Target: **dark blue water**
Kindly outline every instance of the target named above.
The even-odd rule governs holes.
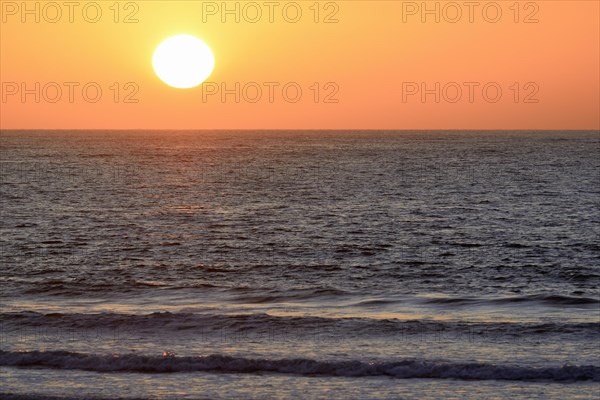
[[[0,393],[78,397],[194,398],[202,387],[211,398],[306,397],[445,397],[461,392],[464,398],[498,397],[589,398],[600,382],[600,244],[600,136],[598,132],[230,132],[2,132],[0,136],[1,371],[7,383]],[[95,379],[98,373],[110,386]]]

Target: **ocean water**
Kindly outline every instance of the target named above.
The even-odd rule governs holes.
[[[593,399],[600,390],[600,132],[492,132],[172,131],[0,132],[0,397],[10,399],[111,399],[286,398]]]

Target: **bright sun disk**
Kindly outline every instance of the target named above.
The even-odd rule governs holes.
[[[202,40],[190,35],[177,35],[164,40],[157,48],[154,53],[152,62],[154,70],[158,77],[169,86],[183,89],[197,86],[207,79],[210,75],[214,67],[214,57],[211,50]]]

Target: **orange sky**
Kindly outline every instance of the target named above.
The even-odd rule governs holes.
[[[341,1],[256,2],[232,1],[226,3],[230,9],[239,8],[239,23],[235,14],[222,14],[223,2],[177,1],[120,1],[74,2],[71,9],[62,2],[27,2],[25,11],[21,1],[1,1],[0,64],[1,95],[0,129],[170,129],[600,129],[600,1],[518,1],[478,2],[469,2]],[[153,72],[151,62],[154,49],[162,40],[182,32],[198,36],[212,48],[217,64],[207,84],[193,89],[174,89],[161,82]],[[234,91],[223,99],[220,94],[208,95],[206,89],[224,86]],[[436,14],[423,14],[423,3],[432,11],[438,3],[440,21],[435,22]],[[133,103],[124,102],[126,95],[137,88]],[[90,102],[99,86],[103,94],[96,103]],[[263,88],[261,97],[254,103],[256,85]],[[291,102],[297,88],[303,91],[298,102]],[[337,22],[325,23],[325,17],[333,12]],[[132,13],[137,22],[125,23],[124,18]],[[298,22],[293,22],[297,8],[303,12]],[[458,22],[452,22],[458,9],[463,13]],[[253,23],[258,5],[263,15]],[[421,98],[423,86],[433,92]],[[435,83],[439,83],[439,104],[436,100]],[[88,101],[81,89],[87,84]],[[239,103],[234,97],[239,82]],[[289,98],[284,96],[283,87],[287,84]],[[503,95],[494,103],[497,89]],[[94,22],[98,8],[103,14]],[[498,8],[502,14],[493,23]],[[274,91],[270,102],[269,84]]]

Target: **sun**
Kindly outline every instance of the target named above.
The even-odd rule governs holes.
[[[210,48],[201,40],[193,36],[184,34],[171,37],[163,41],[156,49],[153,56],[152,62],[155,73],[162,81],[171,87],[185,89],[194,87],[199,85],[209,77],[214,67],[215,62],[213,54]]]

